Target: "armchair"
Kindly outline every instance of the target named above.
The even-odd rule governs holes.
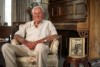
[[[58,50],[59,42],[59,38],[58,40],[54,40],[51,42],[50,49],[50,53],[48,55],[47,63],[47,67],[58,67]],[[17,62],[19,66],[20,67],[37,67],[37,59],[35,53],[33,51],[32,56],[24,57],[19,57],[17,58]],[[12,45],[17,45],[19,43],[14,39],[11,41]]]

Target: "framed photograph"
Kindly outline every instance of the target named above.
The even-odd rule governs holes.
[[[69,45],[69,56],[76,58],[80,58],[85,57],[85,38],[70,38],[69,42],[70,40]]]

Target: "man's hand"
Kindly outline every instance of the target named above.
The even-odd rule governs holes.
[[[38,40],[34,42],[31,42],[26,40],[22,37],[21,36],[16,34],[14,37],[18,42],[23,44],[30,49],[34,49],[36,45],[40,43],[44,43],[45,39],[47,42],[50,42],[55,39],[58,39],[58,35],[57,34],[48,36],[42,39]]]
[[[24,40],[23,44],[27,47],[32,50],[33,49],[34,49],[36,45],[35,42],[31,42],[26,40]]]
[[[16,34],[14,37],[18,42],[23,44],[30,49],[34,49],[37,44],[37,42],[31,42],[26,40],[22,37],[21,36]]]

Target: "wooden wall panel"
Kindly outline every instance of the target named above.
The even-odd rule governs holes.
[[[90,0],[90,40],[89,53],[89,59],[93,59],[100,58],[100,0]]]

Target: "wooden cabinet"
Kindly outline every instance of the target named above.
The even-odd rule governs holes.
[[[11,26],[0,26],[0,38],[5,38],[3,39],[8,38],[10,38],[10,36],[12,32],[11,33],[12,29],[11,31]]]
[[[82,21],[86,21],[87,15],[87,0],[49,0],[49,9],[50,19],[56,23],[56,22],[59,23],[57,22],[61,23],[62,19],[64,23],[73,22]]]
[[[72,37],[85,37],[86,43],[86,52],[88,55],[88,50],[89,40],[88,42],[89,38],[89,23],[88,19],[89,21],[89,16],[88,9],[87,0],[49,0],[49,11],[50,19],[54,24],[58,32],[58,34],[62,36],[62,42],[63,40],[62,45],[63,43],[62,48],[63,48],[62,51],[62,55],[66,57],[68,55],[69,43],[69,38]]]
[[[4,43],[6,43],[10,42],[11,38],[11,32],[12,34],[11,30],[11,26],[0,26],[0,51],[1,53],[1,48]]]

